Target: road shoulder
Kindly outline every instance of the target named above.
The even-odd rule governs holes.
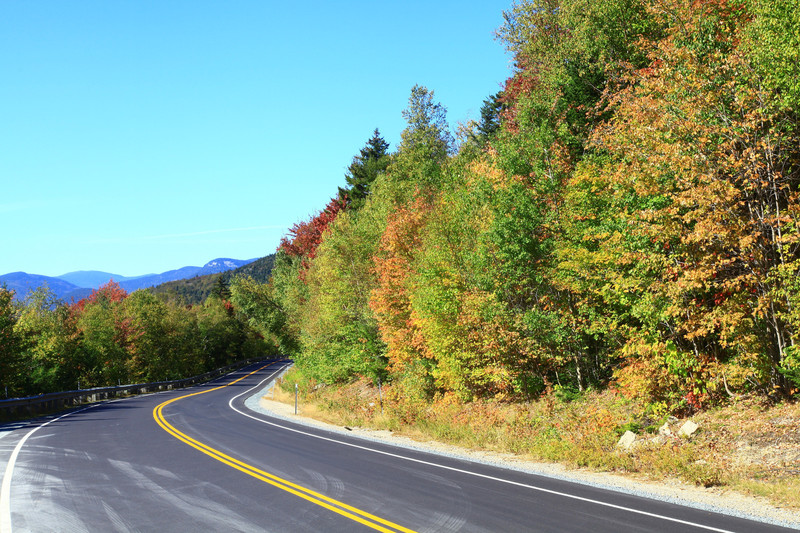
[[[330,424],[299,414],[294,414],[294,406],[268,399],[268,387],[259,391],[246,402],[248,408],[274,417],[371,441],[377,441],[404,448],[419,450],[501,467],[575,482],[701,509],[797,529],[800,529],[800,513],[791,510],[776,507],[765,499],[752,497],[718,487],[706,488],[696,486],[676,480],[669,480],[659,483],[636,476],[590,471],[586,469],[568,469],[561,464],[543,463],[524,460],[514,455],[488,451],[477,451],[433,441],[422,442],[384,430],[374,430],[356,427],[346,428]]]

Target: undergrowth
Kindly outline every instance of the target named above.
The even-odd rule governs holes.
[[[550,394],[526,403],[507,403],[491,401],[477,401],[464,404],[447,397],[439,397],[430,402],[415,402],[396,396],[390,385],[382,387],[382,401],[373,383],[362,379],[344,386],[322,386],[295,368],[283,379],[281,396],[293,399],[295,382],[298,387],[306,415],[341,425],[386,429],[421,440],[434,440],[468,448],[512,453],[529,460],[561,463],[572,468],[583,467],[606,472],[629,473],[654,480],[677,479],[705,487],[722,486],[769,499],[780,505],[800,509],[800,482],[791,473],[800,467],[800,456],[779,461],[779,466],[748,463],[737,454],[745,442],[762,442],[772,437],[779,447],[786,440],[762,423],[774,417],[777,407],[769,408],[753,400],[744,400],[736,404],[696,414],[693,418],[701,427],[691,438],[677,437],[677,431],[683,422],[638,401],[626,399],[610,391],[589,391],[575,397],[566,398]],[[626,452],[616,447],[620,437],[627,429],[638,433],[638,445]],[[800,408],[793,403],[782,406],[782,420],[800,420]],[[658,429],[666,424],[671,431],[671,436],[658,439]],[[790,422],[780,427],[796,428]]]

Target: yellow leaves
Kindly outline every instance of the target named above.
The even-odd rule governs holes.
[[[509,183],[509,177],[495,165],[492,158],[488,157],[483,157],[471,163],[469,167],[469,176],[471,180],[480,179],[484,179],[496,189],[504,187]]]

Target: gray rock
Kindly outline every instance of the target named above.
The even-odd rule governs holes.
[[[678,435],[681,436],[689,437],[696,432],[699,427],[697,424],[690,420],[687,420],[681,427],[678,432]]]
[[[636,440],[636,434],[628,430],[622,436],[616,446],[626,451],[632,449]]]
[[[658,432],[660,436],[668,437],[672,436],[672,433],[670,429],[669,424],[668,422],[665,422],[665,424],[659,428]]]

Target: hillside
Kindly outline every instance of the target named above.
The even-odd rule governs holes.
[[[22,299],[31,291],[42,285],[47,285],[59,299],[68,299],[67,297],[71,292],[81,290],[79,286],[59,278],[40,275],[30,274],[23,272],[14,272],[9,274],[0,275],[0,288],[4,285],[10,290],[15,291],[15,298]]]
[[[800,6],[797,2],[616,2],[596,4],[565,0],[550,10],[540,2],[516,2],[497,35],[514,57],[515,70],[500,93],[485,98],[479,119],[456,145],[445,110],[428,87],[414,85],[402,116],[408,121],[394,154],[376,131],[347,169],[347,188],[331,189],[332,200],[317,214],[291,228],[281,245],[272,288],[253,287],[246,301],[262,327],[279,337],[299,368],[324,384],[347,383],[362,376],[391,383],[406,415],[436,402],[526,401],[553,393],[576,398],[593,390],[611,390],[646,401],[642,408],[652,413],[682,415],[721,405],[740,394],[789,399],[800,392],[800,181],[798,61]]]
[[[195,305],[203,302],[217,285],[220,277],[227,282],[234,277],[239,275],[251,277],[257,281],[266,282],[269,278],[274,262],[274,253],[267,256],[248,263],[237,268],[220,273],[213,273],[195,276],[190,278],[166,282],[153,287],[150,291],[169,300],[181,302],[187,305]]]

